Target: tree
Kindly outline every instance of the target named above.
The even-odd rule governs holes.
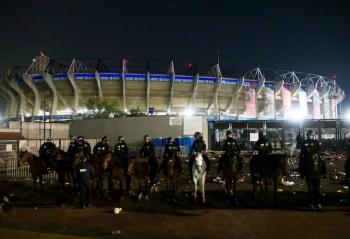
[[[99,97],[90,97],[85,104],[88,110],[91,115],[95,116],[95,118],[103,119],[104,118],[109,118],[109,115],[114,113],[117,112],[117,101],[112,99],[105,99],[107,98],[102,99]]]

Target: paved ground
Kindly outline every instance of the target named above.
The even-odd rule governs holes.
[[[330,179],[323,181],[322,186],[323,195],[322,200],[324,207],[319,211],[310,210],[306,197],[306,189],[303,181],[298,179],[295,186],[288,187],[280,186],[279,203],[274,205],[270,199],[266,204],[261,197],[254,199],[251,194],[251,186],[246,174],[243,182],[238,184],[238,196],[240,204],[236,206],[226,201],[222,185],[208,181],[207,204],[193,203],[191,193],[192,187],[186,184],[184,179],[176,203],[167,202],[163,191],[151,195],[150,199],[138,201],[132,195],[126,195],[121,199],[117,192],[112,200],[102,199],[94,201],[94,207],[85,210],[76,209],[77,198],[69,193],[60,194],[56,192],[54,187],[47,186],[45,192],[33,196],[30,187],[21,183],[0,182],[0,192],[10,192],[15,194],[12,199],[14,207],[10,212],[0,214],[0,238],[74,238],[62,236],[70,236],[102,238],[245,238],[349,238],[350,232],[350,206],[345,200],[347,196],[347,190],[342,183],[342,174],[341,169],[344,161],[328,161]],[[114,207],[121,207],[123,211],[116,215],[112,212]],[[38,205],[38,209],[33,209],[34,205]]]

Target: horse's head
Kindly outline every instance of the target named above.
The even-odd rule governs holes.
[[[101,157],[102,164],[102,168],[105,170],[107,169],[109,164],[110,164],[111,161],[113,156],[112,153],[109,153]]]
[[[74,165],[78,165],[81,161],[84,156],[83,152],[81,151],[78,152],[74,155],[73,162]]]
[[[29,163],[29,161],[33,159],[35,156],[35,155],[27,151],[27,149],[21,149],[18,156],[17,167],[23,166],[26,162]]]
[[[129,175],[133,174],[135,165],[135,159],[130,159],[128,162],[128,167],[127,174]]]

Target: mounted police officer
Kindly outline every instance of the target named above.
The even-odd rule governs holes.
[[[126,176],[126,190],[129,191],[130,187],[130,176],[127,174],[128,170],[128,158],[129,150],[127,144],[126,145],[124,136],[119,136],[118,139],[118,141],[114,148],[114,153],[116,157],[116,158],[121,164],[124,170],[124,172]]]
[[[92,197],[92,190],[94,175],[94,171],[92,165],[88,162],[86,157],[84,156],[83,156],[80,163],[78,164],[77,169],[76,167],[80,191],[80,203],[82,208],[85,208],[90,206]]]
[[[226,139],[223,144],[223,149],[224,153],[220,159],[219,158],[218,173],[222,170],[222,159],[225,157],[231,157],[233,156],[238,158],[238,160],[240,160],[240,148],[239,143],[234,134],[231,130],[228,130],[226,133]],[[241,169],[241,161],[239,161],[240,166]]]
[[[300,157],[299,166],[301,177],[305,177],[308,188],[310,199],[310,206],[314,209],[318,208],[319,210],[322,206],[320,200],[321,199],[320,188],[321,176],[326,174],[326,167],[324,162],[319,156],[321,149],[320,144],[318,140],[314,139],[314,133],[311,129],[307,133],[307,139],[303,143],[301,149]]]
[[[155,149],[153,144],[149,135],[145,135],[144,138],[144,142],[140,150],[140,157],[143,158],[148,159],[150,166],[151,170],[150,171],[150,179],[152,186],[155,186],[155,179],[156,181],[158,163],[155,157]]]
[[[67,154],[69,158],[69,159],[73,159],[74,156],[77,150],[77,144],[78,144],[75,136],[70,136],[70,142],[68,147]]]
[[[259,137],[257,142],[255,143],[254,150],[257,150],[258,152],[258,157],[259,155],[261,159],[265,159],[266,158],[268,154],[272,153],[272,145],[269,139],[264,135],[262,131],[259,132]]]
[[[204,160],[206,164],[206,170],[209,171],[210,171],[210,163],[209,159],[205,153],[206,149],[206,145],[200,132],[196,132],[194,136],[194,141],[190,149],[190,158],[188,166],[189,174],[192,181],[192,167],[195,160],[195,157],[197,153],[201,153]]]
[[[44,167],[45,168],[47,169],[47,172],[51,172],[51,168],[52,166],[50,160],[50,158],[52,151],[56,149],[56,145],[53,143],[51,138],[48,138],[46,142],[40,147],[39,154],[40,157]]]
[[[103,136],[103,137],[100,142],[97,143],[93,149],[93,152],[94,156],[101,156],[106,154],[110,152],[110,148],[108,142],[108,138],[107,136]]]
[[[91,152],[91,147],[89,143],[87,142],[83,136],[78,136],[77,139],[77,151],[83,151],[85,155],[86,154],[90,154]]]
[[[168,137],[163,156],[163,160],[160,166],[160,170],[163,170],[165,174],[167,173],[166,171],[167,167],[166,166],[169,159],[174,159],[175,161],[176,166],[180,171],[181,172],[182,170],[181,163],[177,154],[180,152],[180,148],[172,137]]]

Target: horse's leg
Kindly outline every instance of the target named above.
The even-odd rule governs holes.
[[[267,201],[268,193],[268,181],[267,177],[264,177],[263,180],[264,180],[265,194],[264,195],[265,201]]]
[[[251,179],[252,179],[253,192],[253,196],[255,199],[256,193],[256,186],[257,182],[256,177],[252,175]]]
[[[194,187],[194,200],[196,203],[197,199],[197,179],[194,175],[193,177]]]
[[[33,193],[36,193],[37,191],[36,184],[37,184],[36,180],[37,182],[37,177],[35,176],[32,177],[33,183]]]
[[[44,191],[42,179],[43,179],[43,175],[41,175],[39,176],[40,190],[43,191]]]
[[[277,189],[279,177],[274,177],[273,180],[274,187],[273,185],[274,189],[273,188],[274,191],[274,203],[278,202],[277,201]]]

